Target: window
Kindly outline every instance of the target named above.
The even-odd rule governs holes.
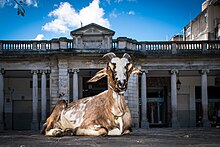
[[[186,36],[189,37],[187,36],[191,35],[191,27],[188,27],[186,30]]]

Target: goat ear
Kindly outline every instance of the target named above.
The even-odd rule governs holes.
[[[87,81],[90,82],[95,82],[101,79],[106,76],[107,76],[107,69],[105,68],[101,70],[96,73],[94,77],[93,77],[89,80]]]
[[[137,74],[142,73],[140,69],[136,67],[133,67],[132,72],[130,73],[135,74]]]

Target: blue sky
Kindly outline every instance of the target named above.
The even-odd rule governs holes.
[[[126,37],[138,40],[139,41],[162,41],[170,39],[174,35],[180,33],[185,25],[189,23],[191,19],[195,18],[201,11],[202,3],[206,0],[130,0],[23,0],[28,5],[24,7],[26,12],[24,17],[17,15],[17,9],[14,0],[0,0],[0,40],[31,40],[38,39],[49,40],[53,38],[65,37],[70,38],[69,32],[80,27],[82,22],[83,26],[90,23],[97,23],[116,32],[113,38],[122,37]]]

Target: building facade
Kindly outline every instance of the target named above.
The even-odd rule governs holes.
[[[25,130],[29,129],[38,130],[49,114],[53,107],[59,99],[64,99],[70,102],[77,99],[97,94],[107,89],[107,79],[103,79],[96,83],[90,84],[86,81],[92,77],[95,73],[106,66],[106,62],[102,57],[105,53],[112,52],[121,57],[125,52],[131,55],[133,63],[142,70],[142,75],[131,75],[128,85],[128,89],[125,95],[126,102],[131,110],[133,126],[138,128],[159,127],[190,127],[203,126],[208,127],[213,126],[216,120],[216,113],[220,106],[220,95],[218,91],[220,90],[220,41],[179,41],[157,42],[140,42],[125,37],[113,38],[115,32],[93,23],[70,32],[72,39],[62,38],[49,40],[35,41],[8,41],[4,40],[0,41],[0,129],[11,130]]]
[[[218,0],[206,0],[202,5],[202,12],[195,18],[191,20],[190,20],[189,24],[184,27],[183,32],[183,40],[187,41],[206,40],[220,40],[220,1]]]

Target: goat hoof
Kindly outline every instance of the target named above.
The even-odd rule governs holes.
[[[53,132],[53,136],[57,137],[61,137],[64,136],[63,132],[61,130],[57,130]]]
[[[107,136],[108,135],[108,131],[107,128],[103,127],[99,130],[101,132],[101,136]]]
[[[73,136],[74,134],[74,130],[72,129],[67,129],[64,131],[66,137],[67,136]]]

